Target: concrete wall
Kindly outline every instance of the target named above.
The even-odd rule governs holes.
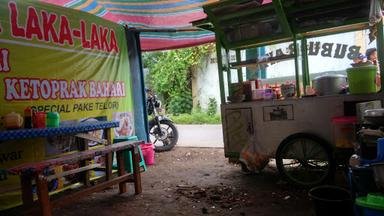
[[[195,108],[200,101],[201,108],[206,111],[208,107],[209,98],[215,98],[219,107],[217,109],[219,113],[220,94],[217,64],[216,59],[216,52],[212,52],[207,58],[202,60],[201,64],[197,67],[192,75],[192,90],[193,104]]]

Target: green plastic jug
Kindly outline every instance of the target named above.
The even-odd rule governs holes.
[[[370,65],[368,66],[364,66],[349,68],[347,70],[347,74],[349,86],[349,92],[352,94],[364,94],[373,93],[377,92],[376,81],[376,77],[377,67],[374,65]]]

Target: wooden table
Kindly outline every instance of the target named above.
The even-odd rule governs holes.
[[[56,128],[32,129],[26,129],[0,132],[0,141],[15,139],[23,139],[64,135],[76,136],[80,145],[80,151],[72,154],[59,156],[55,158],[33,163],[29,163],[14,167],[8,170],[11,174],[16,174],[20,176],[21,182],[23,207],[27,211],[36,210],[33,198],[32,186],[34,180],[36,185],[39,205],[42,215],[51,215],[51,211],[52,207],[60,206],[97,191],[102,190],[116,184],[119,184],[119,192],[123,193],[127,191],[126,182],[132,182],[135,186],[135,194],[141,193],[141,178],[139,168],[139,157],[138,146],[142,141],[131,141],[118,143],[112,145],[111,134],[111,128],[118,127],[119,122],[98,122],[94,123],[79,124]],[[81,181],[83,185],[82,189],[78,191],[51,201],[49,195],[48,184],[51,180],[76,173],[81,173]],[[91,160],[96,156],[103,156],[105,159],[105,181],[101,183],[91,186],[90,177],[90,170],[101,167],[97,164],[91,164]],[[79,163],[81,167],[53,175],[49,175],[47,171],[53,166],[57,166],[70,163]],[[134,170],[133,174],[126,173],[124,165],[124,151],[131,151],[133,156],[133,164]],[[112,153],[116,151],[118,170],[118,177],[113,178],[112,173]],[[103,130],[106,135],[105,139],[90,136],[87,132],[95,130]],[[88,141],[104,144],[104,146],[96,149],[88,149]]]

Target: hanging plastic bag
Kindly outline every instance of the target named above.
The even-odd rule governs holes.
[[[261,172],[265,167],[268,164],[270,156],[264,154],[259,151],[258,147],[260,147],[253,136],[251,136],[247,143],[243,148],[240,154],[240,156],[239,160],[246,166],[248,170],[252,172],[257,173]]]

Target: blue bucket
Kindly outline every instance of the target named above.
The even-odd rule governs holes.
[[[376,160],[379,162],[383,162],[384,160],[384,138],[379,138],[377,144],[377,156]]]

